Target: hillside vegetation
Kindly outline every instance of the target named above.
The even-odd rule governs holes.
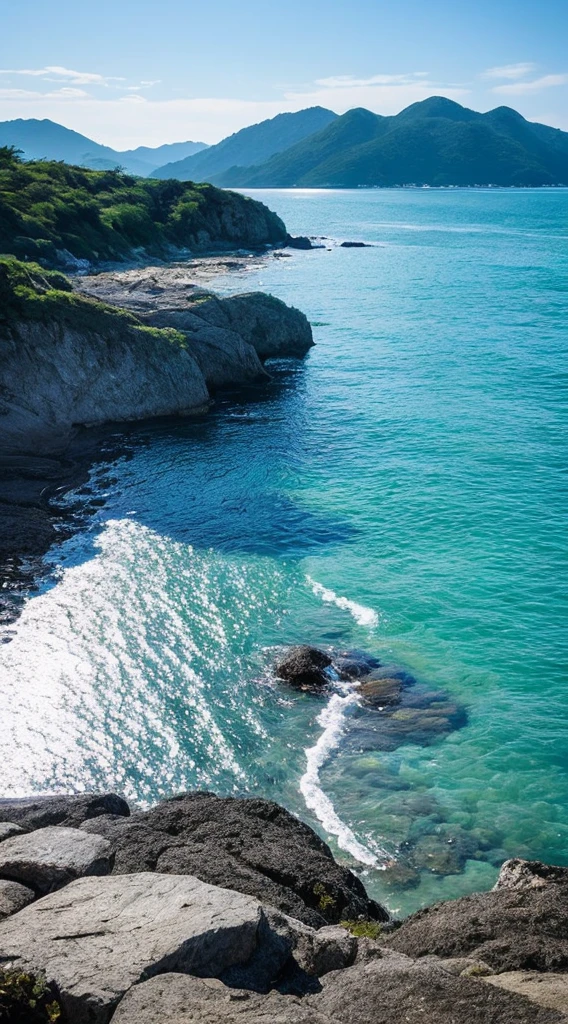
[[[276,153],[280,153],[331,124],[338,117],[333,111],[320,107],[313,107],[297,112],[280,114],[275,117],[243,129],[201,152],[161,167],[154,171],[151,176],[159,179],[174,178],[181,180],[212,181],[219,174],[236,165],[256,165],[264,163]]]
[[[54,265],[65,263],[65,251],[76,258],[94,261],[127,259],[137,247],[153,255],[166,255],[172,246],[199,249],[233,246],[260,247],[267,244],[279,244],[286,238],[286,229],[281,220],[264,205],[246,197],[204,184],[134,178],[117,171],[94,171],[57,162],[22,162],[14,151],[7,147],[0,149],[0,251]]]
[[[234,167],[210,179],[221,186],[250,187],[340,187],[417,185],[450,186],[496,185],[501,186],[531,186],[568,184],[568,133],[528,121],[511,108],[501,107],[482,115],[442,97],[433,97],[408,107],[396,116],[384,117],[363,109],[350,110],[320,131],[260,165]]]

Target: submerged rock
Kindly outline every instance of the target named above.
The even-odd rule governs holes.
[[[83,829],[108,837],[115,852],[114,873],[153,871],[194,875],[206,882],[252,895],[288,915],[316,928],[360,917],[386,921],[390,916],[381,906],[369,899],[361,882],[353,873],[335,861],[328,846],[312,829],[275,803],[259,799],[220,798],[204,791],[179,796],[161,803],[149,811],[135,813],[128,819],[108,817],[86,822]]]
[[[275,664],[275,672],[278,677],[285,680],[294,687],[305,690],[319,690],[329,685],[330,679],[325,670],[333,664],[330,656],[317,648],[301,645],[289,649],[283,657]]]
[[[369,653],[359,650],[340,650],[332,652],[332,659],[334,668],[342,679],[351,680],[360,679],[367,676],[374,670],[380,668],[380,663],[378,659]]]

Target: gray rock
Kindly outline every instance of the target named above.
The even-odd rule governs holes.
[[[313,830],[274,802],[258,799],[220,798],[210,793],[198,792],[182,795],[161,803],[147,812],[139,812],[126,819],[101,818],[84,824],[83,828],[103,835],[110,840],[116,855],[114,873],[152,870],[176,874],[191,874],[209,883],[248,894],[315,928],[359,917],[388,921],[388,913],[368,897],[360,880],[348,869],[336,863],[329,848]]]
[[[330,684],[330,679],[325,670],[331,666],[332,660],[328,654],[316,648],[305,645],[290,647],[283,656],[279,658],[275,666],[276,675],[287,682],[293,687],[304,690],[319,690]]]
[[[16,882],[0,879],[0,920],[18,912],[35,899],[35,893],[30,889]]]
[[[131,813],[125,800],[115,794],[88,794],[36,796],[27,798],[0,799],[0,822],[14,822],[28,831],[52,825],[60,825],[77,828],[83,821],[105,814],[127,816]]]
[[[490,984],[507,991],[517,993],[539,1005],[568,1015],[568,973],[548,973],[516,971],[487,977],[483,979]]]
[[[29,885],[39,892],[51,892],[84,875],[103,875],[110,872],[113,860],[111,844],[101,836],[89,834],[83,831],[59,826],[51,826],[5,840],[0,846],[0,876]]]
[[[112,1019],[112,1024],[346,1024],[322,1015],[304,999],[282,995],[274,991],[264,995],[227,987],[214,978],[200,979],[180,974],[169,973],[153,978],[131,988],[120,1003]]]
[[[253,1024],[401,1024],[560,1024],[566,1019],[560,1013],[537,1006],[517,995],[491,989],[481,981],[455,977],[438,965],[391,955],[330,974],[323,981],[323,991],[300,999],[272,992],[265,996],[236,989],[228,989],[217,981],[166,974],[131,988],[118,1007],[112,1024]]]
[[[20,826],[14,823],[0,821],[0,842],[4,841],[4,840],[23,833],[24,831]]]
[[[304,1002],[315,1008],[328,1020],[352,1024],[458,1024],[560,1024],[564,1019],[560,1014],[536,1006],[520,996],[493,989],[479,980],[457,977],[432,960],[416,961],[403,956],[387,955],[333,974],[322,979],[322,993],[306,997]]]
[[[568,870],[539,864],[538,872],[523,862],[512,869],[509,862],[503,873],[500,887],[492,891],[432,905],[410,916],[388,940],[391,948],[414,957],[420,957],[432,954],[443,957],[474,957],[500,972],[521,970],[568,971]],[[532,874],[541,879],[537,885],[524,884]]]
[[[262,938],[263,907],[256,900],[241,894],[206,885],[194,878],[155,874],[138,874],[118,877],[83,878],[25,908],[15,917],[0,923],[0,960],[28,970],[44,969],[48,982],[57,988],[66,1016],[75,1024],[106,1024],[119,1000],[131,986],[151,976],[171,971],[218,977],[223,971],[250,960]],[[289,946],[282,944],[279,960],[272,944],[272,969],[276,976],[289,954]]]
[[[543,889],[552,884],[557,884],[568,887],[568,867],[562,867],[550,865],[537,861],[528,861],[516,858],[505,861],[502,865],[494,890],[500,890],[504,889],[520,891]]]
[[[378,659],[364,651],[356,649],[346,649],[332,652],[332,659],[334,668],[343,679],[359,679],[366,676],[371,672],[380,667],[380,663]]]

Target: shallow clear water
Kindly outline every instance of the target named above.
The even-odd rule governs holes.
[[[194,786],[274,797],[317,827],[377,896],[399,911],[492,885],[500,858],[515,854],[568,864],[567,523],[568,191],[406,191],[254,192],[283,216],[292,232],[374,242],[375,248],[302,251],[216,283],[224,291],[263,288],[304,309],[313,323],[317,346],[303,363],[275,366],[273,383],[247,398],[224,399],[207,419],[134,428],[123,435],[123,454],[97,465],[82,500],[105,497],[90,522],[55,553],[61,569],[26,605],[10,642],[0,648],[3,703],[0,742],[3,794],[111,786],[142,802]],[[275,645],[298,641],[365,648],[468,707],[468,724],[426,745],[408,740],[392,749],[357,741],[361,710],[351,691],[340,691],[328,702],[278,689],[267,671]],[[379,868],[417,844],[423,848],[422,870],[405,889]],[[449,844],[467,849],[456,868],[442,861]]]

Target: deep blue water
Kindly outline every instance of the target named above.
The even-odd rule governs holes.
[[[224,292],[263,288],[303,309],[313,323],[316,346],[304,362],[274,366],[272,383],[248,396],[223,399],[206,419],[140,427],[114,439],[123,451],[94,468],[89,488],[103,503],[85,528],[54,550],[58,573],[26,605],[11,642],[0,648],[6,703],[0,740],[4,792],[113,786],[135,800],[150,801],[184,787],[206,786],[223,793],[254,793],[278,799],[319,829],[377,896],[399,911],[493,884],[500,859],[514,854],[568,864],[567,507],[568,191],[360,191],[253,192],[284,217],[291,232],[373,242],[372,249],[327,248],[266,261],[216,283]],[[411,722],[399,745],[389,745],[352,693],[338,692],[328,701],[283,690],[269,676],[274,646],[297,641],[363,648],[414,675],[419,686],[467,709],[467,725],[438,737],[431,719],[414,732],[412,712],[399,711],[399,722]],[[416,867],[400,886],[383,865],[411,856]]]

